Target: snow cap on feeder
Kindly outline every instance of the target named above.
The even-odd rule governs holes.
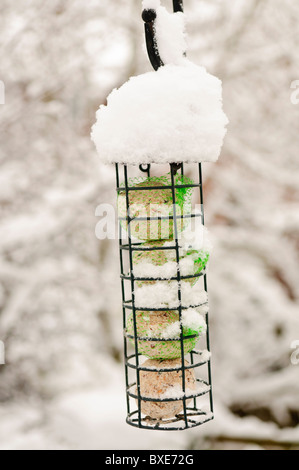
[[[186,48],[185,23],[184,13],[180,12],[170,14],[161,6],[159,0],[144,0],[144,7],[155,13],[154,24],[158,65],[155,72],[146,73],[132,78],[118,89],[113,90],[107,100],[107,106],[101,105],[97,113],[97,120],[92,130],[92,139],[103,162],[108,163],[119,163],[135,165],[153,163],[198,162],[216,162],[220,154],[228,120],[222,108],[222,84],[220,80],[207,72],[205,68],[191,63],[184,55]]]

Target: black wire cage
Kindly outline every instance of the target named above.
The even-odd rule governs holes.
[[[213,419],[213,404],[211,374],[210,343],[208,310],[205,314],[207,327],[205,339],[202,349],[194,349],[185,355],[185,342],[195,336],[183,334],[182,317],[185,309],[203,307],[201,302],[191,305],[186,305],[182,296],[181,283],[191,277],[199,277],[203,285],[203,289],[207,294],[207,274],[205,270],[191,276],[182,276],[180,266],[180,254],[179,227],[183,218],[199,218],[204,226],[202,171],[202,165],[197,163],[197,182],[184,184],[186,188],[198,189],[201,211],[183,215],[176,213],[176,190],[183,186],[176,184],[175,177],[177,173],[184,176],[184,163],[179,165],[170,163],[170,186],[151,186],[142,185],[132,186],[129,166],[116,164],[116,182],[118,194],[125,194],[126,206],[126,217],[119,216],[119,239],[123,317],[125,368],[127,399],[127,423],[140,428],[166,430],[178,430],[190,428],[203,424]],[[145,246],[143,242],[133,240],[131,230],[132,221],[145,221],[152,222],[153,217],[131,217],[130,195],[137,191],[154,191],[156,190],[167,190],[172,192],[173,215],[156,217],[161,220],[168,218],[173,220],[173,243],[166,246]],[[177,273],[175,277],[164,278],[154,277],[134,277],[134,253],[139,252],[152,252],[157,250],[172,250],[175,254],[177,265]],[[158,313],[166,310],[178,313],[180,325],[180,333],[179,338],[171,338],[143,337],[138,332],[138,312]],[[175,306],[161,307],[156,308],[145,305],[136,305],[135,294],[138,282],[168,282],[177,281],[177,302]],[[142,341],[163,343],[168,342],[178,342],[180,346],[180,357],[175,367],[156,368],[144,366],[144,359],[139,350]],[[141,373],[148,371],[151,375],[156,373],[160,377],[169,372],[175,372],[179,374],[182,392],[180,397],[157,398],[157,396],[143,396],[141,390]],[[143,413],[142,404],[146,402],[170,404],[179,401],[182,411],[167,419],[154,418]],[[198,390],[187,393],[187,380],[186,375],[191,368],[196,374],[196,381],[198,385]],[[146,173],[147,177],[151,176],[151,165],[143,165],[139,167],[141,174]],[[133,331],[128,334],[128,316],[132,317]],[[124,220],[127,224],[127,231],[123,227]],[[202,371],[204,367],[206,372],[197,373],[198,370]]]
[[[199,219],[204,226],[202,163],[193,164],[175,163],[169,164],[168,183],[162,185],[158,182],[150,185],[152,175],[157,173],[157,165],[150,164],[140,165],[138,169],[129,165],[116,164],[116,183],[118,198],[121,196],[126,209],[119,211],[119,245],[122,299],[127,410],[127,423],[138,428],[162,430],[181,430],[196,427],[213,419],[213,406],[208,307],[204,312],[207,333],[199,340],[195,334],[187,334],[183,329],[184,312],[189,309],[198,309],[207,304],[207,298],[199,297],[197,302],[186,304],[181,285],[190,278],[198,277],[197,283],[201,283],[203,293],[208,293],[206,268],[193,275],[185,275],[181,269],[181,249],[179,236],[184,220]],[[136,274],[136,254],[154,253],[158,252],[172,252],[176,265],[176,273],[166,277]],[[144,336],[139,327],[139,315],[162,315],[165,311],[174,313],[179,323],[179,334],[165,338],[155,334]],[[172,210],[170,215],[154,215],[147,213],[144,218],[137,212],[132,210],[133,195],[141,191],[146,201],[154,191],[162,191],[170,193]],[[136,295],[141,284],[167,283],[174,282],[176,299],[173,305],[163,306],[148,305],[146,300],[136,302]],[[146,244],[134,237],[136,224],[144,222],[151,224],[155,221],[161,222],[165,219],[170,220],[172,228],[171,243],[164,244],[158,243]],[[142,15],[145,22],[145,28],[147,47],[150,60],[155,70],[164,65],[160,57],[155,37],[155,29],[154,24],[157,13],[153,10],[145,10]],[[145,343],[154,350],[175,344],[177,353],[174,361],[157,360],[149,365],[141,346]],[[197,193],[196,201],[200,203],[201,211],[191,210],[183,214],[178,210],[177,191],[183,188]],[[144,382],[146,379],[150,389],[154,383],[162,385],[173,376],[179,385],[180,393],[168,396],[161,394],[144,392]],[[174,12],[183,11],[183,0],[173,0]],[[191,350],[185,348],[187,340],[194,340],[195,347]],[[188,389],[191,373],[195,384],[192,390]],[[142,184],[136,184],[136,170],[142,179]],[[150,413],[151,407],[163,411]],[[184,177],[187,173],[192,175],[192,180]],[[163,414],[166,407],[168,412]]]

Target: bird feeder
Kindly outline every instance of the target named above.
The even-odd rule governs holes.
[[[183,47],[170,63],[167,56],[168,46],[160,48],[164,24],[170,32],[181,27],[184,20],[182,0],[173,0],[174,13],[168,13],[157,0],[144,0],[143,19],[145,23],[146,44],[150,61],[155,71],[133,78],[109,96],[107,106],[99,108],[92,136],[101,157],[105,163],[115,163],[119,226],[119,243],[124,341],[124,356],[127,406],[127,423],[138,428],[162,430],[180,430],[196,427],[214,419],[213,406],[207,278],[207,266],[211,250],[204,218],[202,162],[218,160],[228,120],[222,110],[222,92],[220,80],[188,61]]]

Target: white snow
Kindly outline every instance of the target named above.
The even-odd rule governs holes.
[[[206,350],[200,350],[194,349],[193,351],[197,353],[200,357],[201,362],[205,362],[209,361],[212,355],[210,351]]]
[[[160,0],[143,0],[142,5],[143,9],[153,9],[157,10],[160,6]]]
[[[206,322],[202,315],[200,315],[195,309],[189,308],[191,309],[184,310],[182,313],[182,321],[183,327],[187,328],[191,330],[201,330],[202,332],[206,332],[207,327]]]
[[[185,16],[182,12],[170,13],[163,7],[159,7],[157,10],[157,17],[155,23],[155,29],[157,45],[160,56],[164,64],[181,64],[183,61],[184,54],[187,48],[185,29]]]
[[[180,384],[176,384],[170,387],[161,395],[159,395],[159,398],[164,399],[170,398],[173,399],[182,399],[185,395],[187,398],[192,397],[193,397],[200,393],[203,394],[209,392],[211,387],[202,382],[197,382],[195,389],[187,388],[185,392],[183,392],[182,387]]]
[[[173,281],[167,282],[163,281],[159,281],[152,285],[145,285],[141,287],[136,287],[135,292],[135,304],[137,308],[175,308],[179,307],[178,290],[178,281]],[[206,303],[208,297],[206,292],[202,290],[201,286],[196,285],[192,287],[189,283],[183,282],[181,285],[182,307],[190,307]]]
[[[146,277],[144,276],[155,278],[167,279],[173,277],[177,275],[177,263],[174,261],[165,263],[164,265],[155,265],[147,261],[142,261],[135,265],[134,269],[134,273],[135,277]]]
[[[162,265],[155,265],[147,261],[142,261],[134,266],[134,275],[137,277],[148,277],[166,279],[172,278],[177,276],[177,268],[178,264],[174,261],[170,261]],[[198,257],[198,253],[193,253],[187,257],[181,258],[179,263],[181,276],[186,276],[195,274],[196,266],[194,260]]]
[[[185,449],[188,442],[188,436],[181,432],[163,433],[155,433],[145,430],[141,432],[137,428],[129,426],[125,423],[126,409],[122,377],[123,370],[118,368],[119,380],[111,386],[101,387],[80,388],[59,396],[44,405],[37,406],[29,402],[11,403],[0,406],[1,427],[0,432],[0,450],[98,450],[159,449]]]
[[[194,230],[188,229],[179,234],[179,246],[180,258],[179,265],[181,276],[186,276],[193,275],[198,269],[195,262],[201,254],[204,257],[212,252],[212,246],[209,235],[209,230],[199,222],[195,226]],[[176,250],[165,250],[164,252],[167,262],[161,265],[152,264],[149,259],[140,261],[134,264],[134,274],[136,278],[149,277],[154,278],[169,279],[177,276],[177,271],[178,265],[176,261]],[[166,241],[161,247],[171,247],[175,246],[175,241]]]
[[[120,88],[113,91],[108,97],[107,106],[102,105],[97,113],[97,123],[93,126],[91,137],[95,144],[101,160],[106,163],[120,162],[134,165],[144,163],[198,162],[207,161],[214,162],[218,159],[226,132],[226,126],[228,120],[222,109],[222,85],[219,79],[209,74],[205,68],[194,65],[184,58],[182,65],[167,65],[161,68],[156,72],[151,72],[132,78]]]
[[[182,311],[182,327],[189,330],[203,334],[207,331],[207,325],[204,318],[199,312],[194,309],[190,308]],[[165,328],[162,333],[161,337],[165,339],[169,339],[173,338],[174,339],[179,337],[181,332],[181,326],[179,321],[172,323]]]
[[[212,243],[210,237],[209,230],[203,225],[202,225],[201,221],[197,219],[197,221],[194,225],[194,228],[192,229],[185,230],[179,234],[179,243],[182,254],[186,253],[192,249],[204,252],[205,253],[211,253],[213,248]]]

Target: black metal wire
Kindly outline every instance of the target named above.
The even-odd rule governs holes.
[[[173,0],[173,11],[176,12],[182,12],[184,11],[183,4],[183,0]]]
[[[196,275],[188,276],[183,276],[180,271],[180,249],[177,224],[181,217],[176,212],[176,188],[182,188],[182,185],[176,185],[174,176],[178,170],[184,175],[184,164],[177,168],[170,164],[173,213],[174,237],[172,246],[145,246],[140,242],[132,241],[130,223],[136,219],[131,218],[130,209],[130,193],[135,190],[129,186],[129,166],[123,165],[123,182],[120,181],[120,167],[116,163],[116,181],[117,187],[122,189],[123,194],[119,194],[126,199],[126,217],[119,217],[120,235],[119,246],[120,256],[122,303],[123,314],[125,367],[127,410],[127,424],[144,429],[171,430],[179,430],[191,428],[205,423],[213,418],[213,406],[210,355],[204,356],[202,351],[194,350],[189,353],[190,359],[189,364],[185,363],[186,354],[184,348],[184,344],[187,339],[196,338],[197,335],[188,335],[184,336],[182,324],[182,313],[189,308],[197,308],[208,304],[206,302],[195,305],[184,305],[181,289],[181,282],[186,279],[193,278],[203,278],[204,289],[207,293],[207,274],[205,270]],[[167,402],[176,401],[176,399],[143,397],[140,392],[140,371],[148,371],[159,374],[164,372],[179,371],[182,376],[182,397],[177,398],[182,404],[182,412],[171,419],[156,420],[144,415],[141,410],[142,402]],[[134,277],[134,252],[152,252],[156,250],[174,250],[177,264],[177,274],[167,279],[156,277]],[[163,339],[147,337],[143,337],[138,334],[137,321],[137,312],[164,312],[171,311],[179,313],[180,329],[180,335],[176,338]],[[136,282],[147,282],[176,281],[178,285],[177,304],[172,306],[151,308],[151,307],[136,305],[135,298]],[[175,341],[180,344],[181,363],[174,368],[157,369],[144,367],[142,361],[143,357],[139,350],[139,341],[153,341],[156,345],[160,342]],[[207,384],[207,389],[186,395],[186,370],[196,370],[203,367],[207,367],[208,380],[197,379],[197,382]],[[203,196],[201,164],[198,164],[198,182],[190,186],[199,188],[202,211],[200,215],[204,225]],[[205,413],[197,401],[208,395],[210,411]],[[205,316],[207,325],[206,340],[206,350],[210,352],[210,346],[208,312]],[[133,331],[129,334],[127,330],[127,316],[130,311],[133,318]],[[146,165],[139,169],[149,176],[151,167]],[[126,241],[122,240],[124,232],[121,224],[127,222]],[[133,353],[129,351],[133,346],[129,346],[128,341],[134,342]],[[152,190],[156,187],[148,187],[143,185],[141,189]],[[187,405],[191,398],[193,407]],[[130,378],[131,373],[135,373],[135,378]],[[126,285],[130,291],[128,297]],[[149,216],[146,220],[152,220]]]
[[[142,11],[142,18],[145,23],[145,33],[147,50],[150,61],[153,67],[156,71],[164,65],[164,64],[159,53],[156,39],[155,30],[156,11],[152,9]]]
[[[194,360],[191,364],[187,365],[185,365],[185,370],[192,369],[206,365],[210,361],[210,357],[207,358],[209,359],[202,359],[195,363]],[[130,356],[127,356],[126,363],[127,366],[134,369],[137,369],[137,365],[136,365],[129,361],[135,358],[135,354],[131,354]],[[163,370],[164,372],[179,371],[182,369],[180,368],[164,368]],[[203,351],[192,350],[192,355],[202,356],[203,355]],[[148,368],[141,365],[142,366],[138,366],[139,370],[146,371],[152,371],[153,369]],[[171,339],[167,341],[173,341],[175,340]],[[179,340],[176,341],[180,341],[180,338]],[[186,337],[183,338],[186,339]]]
[[[143,172],[147,173],[148,177],[150,176],[150,170],[151,166],[152,165],[148,164],[141,165],[143,164],[139,165],[139,168],[141,172]]]
[[[123,303],[123,308],[122,306],[123,314],[123,328],[125,332],[127,327],[126,324],[126,309],[124,305],[124,303],[126,300],[125,291],[124,280],[125,279],[121,278],[121,287]],[[122,231],[122,227],[120,221],[119,224],[119,241],[120,247],[119,252],[120,266],[120,270],[122,274],[124,271],[123,254],[123,250],[121,249]],[[116,162],[116,185],[118,188],[119,184],[119,166]],[[129,385],[128,376],[128,369],[126,366],[125,370],[125,374],[126,388],[127,389]],[[124,338],[124,354],[126,358],[128,354],[127,351],[127,342],[125,336]],[[129,397],[127,393],[127,415],[131,414],[130,413],[130,410]]]
[[[172,307],[163,307],[159,308],[147,307],[136,307],[136,304],[134,307],[135,312],[139,311],[158,312],[166,311],[164,310],[171,311],[178,311],[178,306]],[[205,303],[199,303],[201,304],[196,304],[187,306],[181,305],[181,309],[184,310],[191,308],[195,309],[203,306],[207,304]],[[127,309],[129,310],[133,310],[132,301],[133,300],[128,300],[130,301],[123,302],[123,306]]]
[[[177,215],[176,217],[169,215],[165,216],[149,217],[141,217],[135,216],[131,218],[131,221],[154,221],[171,220],[178,219],[176,220],[182,219],[180,220],[186,219],[190,219],[199,217],[202,218],[202,214],[187,214],[185,215]],[[119,220],[122,221],[127,221],[127,217],[120,217]]]
[[[180,427],[167,426],[170,424],[182,421],[182,415],[180,414],[176,415],[173,419],[169,419],[165,420],[164,424],[161,425],[160,421],[146,417],[142,419],[142,422],[147,423],[146,425],[141,425],[137,424],[137,420],[133,416],[138,412],[134,411],[135,412],[130,413],[126,420],[129,425],[144,429],[151,430],[174,431],[185,429]],[[204,424],[210,421],[211,419],[207,412],[199,410],[194,410],[193,408],[187,407],[188,416],[189,428],[197,427],[199,424],[191,418],[194,416],[206,416],[206,418],[201,420],[200,424]]]
[[[164,282],[163,281],[169,282],[167,281],[177,280],[177,277],[175,276],[173,277],[166,278],[148,277],[135,277],[135,281],[160,281]],[[200,273],[189,275],[181,275],[181,280],[195,279],[197,278],[205,275],[205,271],[198,272]],[[123,279],[130,280],[130,275],[121,275],[122,280]]]
[[[199,167],[200,199],[201,205],[202,221],[202,225],[205,225],[204,204],[203,192],[203,188],[202,181],[203,183],[202,172],[202,165],[203,164],[199,163]],[[212,378],[211,363],[210,360],[208,366],[209,382],[211,386],[210,397],[210,405],[211,411],[213,414],[214,410],[213,400],[212,389]],[[208,327],[206,335],[207,344],[207,348],[210,352],[210,336],[209,329]],[[208,293],[208,291],[207,274],[205,272],[204,279],[204,288],[207,293]],[[209,324],[209,313],[207,313],[207,324]]]
[[[176,249],[177,275],[178,290],[179,312],[180,331],[181,353],[182,377],[182,388],[184,396],[183,399],[184,419],[186,428],[189,428],[188,424],[186,406],[186,393],[185,366],[184,343],[184,339],[182,317],[182,307],[181,283],[180,260],[180,251],[178,239],[177,217],[176,208],[176,198],[174,184],[175,186],[175,181],[174,176],[178,170],[178,166],[174,164],[171,164],[171,175],[172,191],[173,213],[174,221],[175,243]]]
[[[173,185],[165,185],[163,186],[152,186],[146,187],[134,186],[132,187],[128,186],[127,190],[131,191],[135,191],[152,190],[161,190],[172,189]],[[187,188],[194,188],[199,187],[199,184],[183,184],[181,185],[174,185],[174,189],[180,188],[178,189]],[[124,187],[118,187],[116,188],[118,192],[124,192]],[[141,170],[142,172],[146,171],[147,172],[149,170]]]
[[[159,398],[153,397],[141,396],[142,401],[147,402],[155,402],[160,403],[182,401],[182,399],[185,404],[188,399],[195,397],[200,397],[209,393],[209,384],[205,381],[200,379],[196,379],[196,383],[204,384],[208,389],[188,394],[187,397],[184,390],[184,397],[166,398]],[[138,399],[139,395],[131,391],[136,385],[136,383],[131,383],[127,391],[129,396],[132,398]],[[188,428],[188,422],[186,412],[187,407],[184,405],[184,420],[186,424],[186,428]],[[183,372],[182,376],[186,375]],[[165,372],[164,370],[163,368],[163,372]],[[177,369],[180,370],[182,369]]]
[[[131,247],[131,237],[130,214],[130,204],[129,199],[128,180],[127,165],[124,165],[124,173],[126,193],[126,202],[128,229],[129,250],[130,272],[131,291],[132,299],[133,320],[134,328],[134,334],[137,338],[137,324],[136,320],[135,299],[135,283],[133,271],[133,259]],[[138,341],[135,341],[135,352],[137,364],[137,381],[138,413],[138,417],[139,423],[141,426],[141,406],[140,383],[140,372],[138,368],[139,363]]]

